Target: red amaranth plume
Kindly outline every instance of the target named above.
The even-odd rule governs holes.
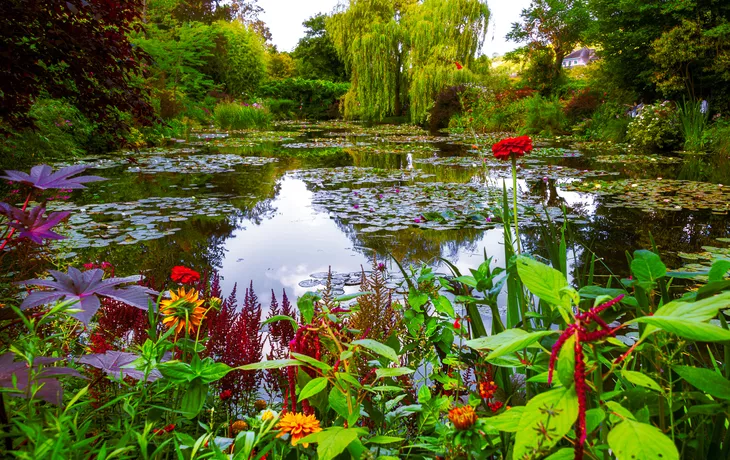
[[[597,306],[581,314],[575,315],[575,322],[569,325],[562,333],[552,348],[548,373],[548,384],[551,384],[555,365],[561,348],[571,336],[575,336],[574,356],[575,360],[574,379],[579,408],[578,419],[576,423],[576,436],[578,441],[575,448],[575,460],[582,460],[584,452],[584,445],[587,437],[586,428],[586,416],[587,406],[586,393],[588,389],[586,382],[586,366],[584,361],[583,344],[599,341],[609,336],[613,336],[615,332],[598,315],[622,300],[625,295],[620,295],[610,301]],[[592,331],[588,331],[587,326],[593,322],[597,324],[599,329]]]

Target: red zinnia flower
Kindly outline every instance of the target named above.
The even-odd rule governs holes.
[[[513,153],[518,157],[530,152],[533,150],[532,139],[528,136],[522,136],[514,138],[507,138],[493,145],[492,150],[495,158],[502,160],[503,159],[509,159]]]
[[[463,68],[463,66],[458,62],[454,62],[454,63],[456,66],[457,70],[462,70]]]
[[[454,329],[458,329],[457,330],[461,328],[461,325],[459,320],[458,318],[454,321],[453,325]]]
[[[191,284],[200,281],[200,274],[193,270],[183,266],[175,266],[172,270],[171,277],[173,281],[184,284]]]

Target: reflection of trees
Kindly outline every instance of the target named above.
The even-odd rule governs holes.
[[[687,155],[686,159],[678,173],[677,178],[681,180],[701,181],[715,183],[728,184],[730,176],[730,157],[717,154],[708,156],[702,155]]]

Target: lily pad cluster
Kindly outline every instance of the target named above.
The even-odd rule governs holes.
[[[680,271],[689,272],[706,273],[711,267],[714,262],[721,259],[730,260],[730,247],[702,246],[703,252],[695,253],[678,252],[677,254],[682,260],[686,262],[680,269]],[[718,238],[717,241],[721,243],[730,243],[730,238]],[[701,281],[706,281],[707,275],[700,275],[696,278]]]
[[[136,163],[128,168],[127,172],[158,173],[182,173],[187,174],[234,172],[234,166],[260,166],[277,161],[277,158],[261,157],[243,157],[232,154],[211,154],[209,155],[169,156],[141,156],[136,159]]]
[[[182,229],[174,227],[178,223],[197,218],[224,218],[235,213],[236,209],[222,197],[189,198],[155,197],[131,202],[79,205],[67,202],[51,202],[47,208],[57,211],[70,211],[71,215],[62,232],[67,238],[62,243],[66,248],[77,249],[95,247],[105,247],[116,244],[122,245],[137,244],[143,241],[152,240],[172,235]]]
[[[409,170],[382,169],[374,168],[349,167],[342,167],[338,168],[325,168],[305,170],[294,173],[294,177],[302,180],[308,183],[316,185],[320,187],[327,187],[340,186],[345,184],[350,185],[356,185],[386,183],[404,182],[418,179],[421,180],[435,177],[435,175],[425,173],[417,169]]]
[[[683,162],[683,159],[678,157],[672,157],[654,154],[639,155],[633,154],[623,154],[619,155],[602,155],[594,157],[593,160],[600,163],[623,164],[674,164]]]
[[[501,190],[488,188],[474,184],[436,183],[418,183],[406,186],[362,188],[355,190],[344,188],[333,190],[323,190],[316,192],[313,198],[313,204],[318,208],[349,224],[362,225],[361,232],[398,231],[413,227],[438,230],[448,230],[466,227],[481,229],[493,228],[496,224],[493,209],[497,206],[502,195]]]
[[[610,195],[609,201],[605,206],[636,208],[649,212],[657,210],[675,211],[684,210],[708,210],[718,214],[727,214],[730,210],[730,187],[719,184],[681,180],[655,179],[626,179],[613,181],[586,181],[568,184],[565,189],[582,192],[589,192],[601,195]]]

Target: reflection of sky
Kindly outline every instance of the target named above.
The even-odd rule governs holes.
[[[221,272],[224,278],[222,284],[224,295],[233,288],[234,283],[239,283],[239,291],[252,280],[256,291],[264,306],[268,306],[271,289],[280,300],[281,289],[286,289],[287,294],[292,301],[310,289],[299,287],[299,282],[310,277],[312,273],[326,271],[331,264],[333,271],[348,272],[360,270],[360,265],[367,267],[371,264],[363,254],[352,249],[352,242],[326,213],[319,213],[311,208],[312,193],[306,189],[304,182],[284,176],[281,182],[281,190],[273,204],[277,211],[273,218],[263,221],[259,226],[244,221],[245,229],[235,231],[232,237],[226,241],[227,252],[223,260]]]

